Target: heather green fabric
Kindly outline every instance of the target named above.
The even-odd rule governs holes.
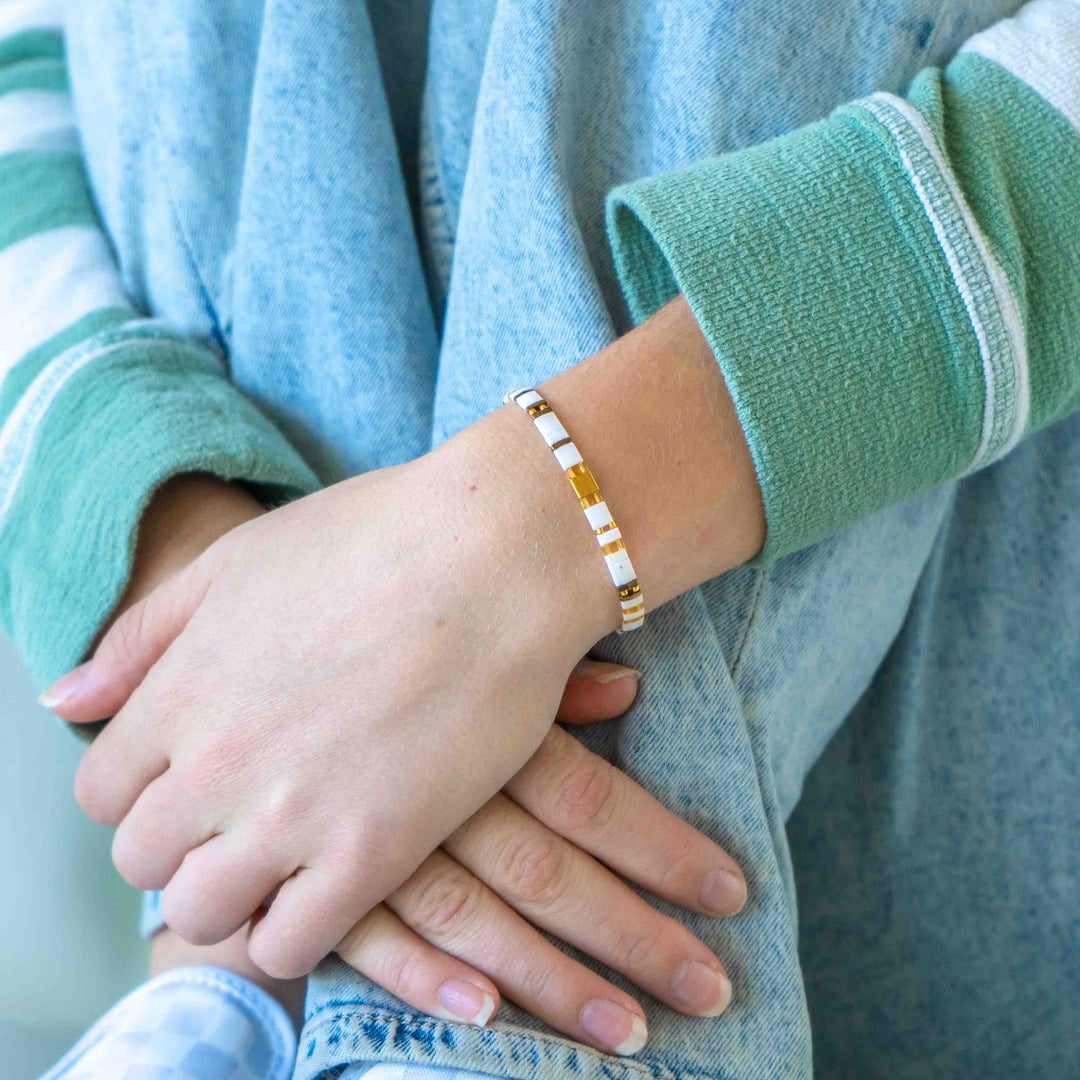
[[[679,291],[685,292],[723,371],[751,450],[764,498],[768,527],[765,546],[751,564],[760,565],[811,543],[885,505],[994,459],[975,460],[986,404],[984,363],[957,278],[901,156],[901,145],[862,101],[838,108],[828,118],[757,146],[616,188],[607,199],[608,230],[622,286],[635,321],[644,319]],[[1080,264],[1080,139],[1059,111],[995,62],[963,53],[943,70],[927,69],[915,79],[908,98],[927,122],[1012,289],[1025,331],[1031,407],[1025,430],[1035,430],[1075,408],[1080,377],[1080,293],[1067,287]],[[999,374],[994,440],[1021,406],[1018,388]],[[975,266],[966,283],[993,314],[995,299]],[[944,207],[945,228],[963,229],[958,210]],[[915,174],[930,187],[934,182],[916,159]]]
[[[214,355],[161,329],[131,323],[129,314],[121,313],[124,323],[85,338],[76,348],[101,354],[69,379],[37,427],[29,459],[0,533],[0,617],[39,685],[46,685],[78,663],[122,592],[129,574],[138,519],[155,489],[172,475],[198,470],[249,483],[263,501],[274,502],[316,490],[319,482],[268,420],[228,382]],[[24,369],[56,359],[48,345],[22,361]]]
[[[156,321],[142,319],[125,300],[107,243],[91,249],[102,253],[96,266],[76,257],[64,264],[60,242],[48,250],[72,276],[55,291],[59,311],[42,311],[33,305],[12,315],[46,331],[30,351],[0,363],[0,624],[8,632],[37,683],[43,687],[80,662],[127,583],[139,517],[157,487],[170,476],[195,470],[246,483],[267,503],[314,491],[319,482],[284,437],[231,382],[214,351]],[[52,235],[83,244],[101,230],[79,150],[58,145],[45,104],[63,105],[67,100],[62,41],[57,32],[33,29],[0,40],[0,96],[29,91],[27,109],[42,108],[43,135],[0,156],[0,254],[18,257],[21,245]],[[98,292],[114,301],[74,316],[66,303],[90,274],[98,274]],[[57,266],[41,267],[46,276],[58,274]]]

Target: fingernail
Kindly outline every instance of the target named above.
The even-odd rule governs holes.
[[[92,661],[86,661],[60,678],[38,696],[39,703],[48,709],[52,709],[84,689],[90,683]]]
[[[476,985],[460,980],[449,980],[441,985],[438,991],[438,997],[447,1010],[456,1018],[482,1028],[486,1026],[496,1010],[496,1001],[493,995]]]
[[[681,965],[673,978],[672,991],[676,999],[691,1011],[700,1016],[716,1016],[723,1012],[730,1002],[732,994],[731,983],[725,974],[698,961],[688,960]]]
[[[600,684],[606,684],[620,679],[632,677],[639,677],[641,673],[637,670],[627,666],[607,664],[587,658],[579,662],[574,668],[569,677],[569,681],[590,681]]]
[[[599,999],[588,1002],[582,1009],[580,1016],[583,1029],[596,1041],[608,1047],[616,1054],[624,1056],[636,1053],[645,1045],[647,1038],[647,1028],[644,1019],[612,1001]]]
[[[747,888],[745,880],[738,874],[724,868],[715,868],[706,875],[700,891],[699,898],[703,907],[720,915],[734,915],[742,909],[747,899]]]

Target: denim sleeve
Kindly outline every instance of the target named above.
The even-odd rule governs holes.
[[[841,106],[826,118],[762,144],[618,187],[607,196],[607,226],[622,287],[635,320],[644,319],[679,291],[684,292],[716,356],[740,416],[763,492],[768,524],[766,544],[750,565],[760,565],[826,537],[875,510],[996,461],[1026,436],[1069,414],[1080,402],[1080,7],[1076,0],[1032,0],[1016,15],[973,37],[946,67],[921,70],[903,99],[884,92]]]
[[[140,318],[127,299],[85,177],[67,83],[62,34],[48,22],[52,4],[23,3],[0,8],[0,626],[11,636],[36,681],[45,685],[79,662],[120,596],[129,573],[138,520],[154,489],[172,475],[197,470],[250,483],[264,501],[274,502],[316,489],[317,479],[281,434],[229,381],[215,352],[155,320]]]

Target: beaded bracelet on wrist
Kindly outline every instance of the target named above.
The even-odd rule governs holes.
[[[568,478],[597,540],[612,580],[619,594],[621,611],[620,633],[638,629],[644,622],[645,608],[639,584],[622,536],[592,474],[575,445],[545,399],[533,387],[522,387],[509,392],[503,402],[516,404],[530,416]]]

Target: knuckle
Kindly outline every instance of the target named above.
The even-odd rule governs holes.
[[[400,946],[387,960],[385,988],[403,1000],[416,1000],[424,982],[424,965],[418,952],[407,946]]]
[[[529,903],[551,905],[565,893],[567,874],[567,862],[563,847],[553,836],[534,835],[519,839],[515,838],[507,844],[502,854],[502,879],[510,893],[518,899]]]
[[[518,992],[525,1002],[538,1003],[546,1001],[549,994],[553,992],[553,969],[547,966],[533,965],[523,972],[520,978],[520,988]]]
[[[600,832],[609,824],[616,810],[617,792],[613,772],[591,756],[585,759],[568,762],[552,787],[552,814],[559,827],[579,832]]]
[[[184,671],[167,674],[160,668],[155,668],[135,690],[132,696],[139,695],[141,704],[148,704],[143,716],[148,714],[151,722],[161,724],[166,718],[185,714],[195,701],[192,694],[193,679]],[[148,695],[152,702],[152,707],[148,702],[143,700],[143,695]]]
[[[189,944],[202,946],[218,944],[236,929],[223,923],[220,898],[229,894],[222,887],[223,882],[207,862],[205,848],[196,848],[185,855],[176,873],[167,884],[161,896],[161,911],[165,923]]]
[[[651,966],[663,934],[663,927],[655,926],[643,931],[623,931],[616,946],[616,954],[622,957],[623,965],[628,972],[638,972]]]
[[[114,834],[111,851],[112,861],[117,871],[123,879],[135,888],[149,890],[161,888],[165,883],[161,880],[161,876],[149,862],[140,837],[132,829],[122,825]]]
[[[433,872],[421,887],[415,901],[414,922],[425,932],[441,938],[459,937],[473,920],[481,903],[481,885],[469,875],[450,870],[440,870]]]
[[[167,926],[186,942],[192,945],[206,945],[215,943],[214,935],[209,932],[200,895],[204,890],[197,887],[197,883],[185,883],[181,887],[172,882],[162,893],[161,902],[162,916]]]
[[[663,850],[659,857],[656,892],[660,895],[668,897],[685,894],[695,873],[695,846],[691,839],[685,837],[671,847]]]
[[[196,798],[205,798],[220,790],[236,772],[247,755],[247,737],[242,731],[221,730],[209,733],[200,739],[197,746],[192,749],[190,756],[183,764],[186,785]]]
[[[303,977],[311,971],[313,965],[306,962],[305,958],[278,936],[260,927],[260,932],[253,933],[248,943],[248,955],[252,962],[261,970],[272,978],[286,980]]]
[[[365,832],[349,832],[327,845],[325,857],[326,865],[331,869],[343,892],[351,894],[363,889],[366,882],[370,881],[372,869],[379,866],[378,848],[371,843]],[[279,821],[295,821],[299,816],[283,807],[277,817]]]
[[[81,810],[94,821],[113,828],[121,822],[115,804],[115,799],[111,797],[111,785],[102,781],[103,771],[98,769],[88,752],[76,772],[74,783],[74,796]]]

